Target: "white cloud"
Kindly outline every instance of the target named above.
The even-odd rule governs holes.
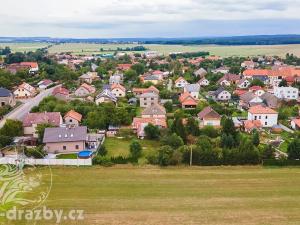
[[[101,34],[100,29],[104,36],[115,35],[117,32],[112,28],[123,27],[134,29],[139,24],[185,23],[201,20],[218,20],[216,21],[231,20],[278,19],[300,19],[300,1],[296,0],[188,0],[152,0],[150,1],[138,0],[33,0],[19,1],[21,0],[11,0],[1,3],[1,8],[6,9],[0,12],[0,36],[19,35],[54,35],[77,36],[76,32],[83,32],[83,30],[98,30],[96,34]]]

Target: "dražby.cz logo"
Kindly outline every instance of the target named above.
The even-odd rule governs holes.
[[[20,163],[16,158],[16,165],[12,165],[6,164],[0,166],[0,211],[6,211],[14,206],[18,208],[29,208],[34,209],[38,207],[45,201],[49,194],[51,189],[52,183],[52,176],[50,167],[38,169],[33,166],[28,166],[24,169],[17,165]]]

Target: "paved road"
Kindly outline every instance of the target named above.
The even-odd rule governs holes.
[[[287,132],[292,133],[293,133],[295,132],[291,129],[287,127],[282,124],[279,124],[280,127]]]
[[[54,87],[43,91],[39,94],[33,98],[31,99],[26,100],[25,103],[21,105],[6,115],[4,117],[0,122],[0,128],[2,128],[5,123],[7,119],[22,120],[28,112],[30,112],[32,108],[38,105],[44,98],[49,96],[51,95],[53,90],[60,85]]]

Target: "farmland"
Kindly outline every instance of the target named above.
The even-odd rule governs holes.
[[[218,167],[168,168],[119,166],[110,168],[95,167],[85,168],[74,168],[70,167],[60,168],[52,168],[53,178],[52,190],[45,204],[47,208],[68,210],[73,209],[81,209],[85,211],[85,220],[79,222],[81,224],[184,224],[297,224],[300,219],[299,211],[300,207],[300,168],[284,168],[238,167]],[[79,224],[68,221],[61,224]],[[42,224],[53,224],[48,222]],[[47,168],[39,168],[43,170]]]
[[[292,53],[296,55],[300,56],[300,45],[276,45],[244,46],[228,46],[206,45],[157,45],[143,45],[148,49],[153,51],[157,51],[165,55],[171,52],[186,52],[209,51],[213,55],[218,55],[223,57],[234,56],[245,56],[268,55],[274,55],[283,56],[287,53]],[[49,48],[49,53],[53,53],[70,52],[74,54],[83,54],[88,55],[104,53],[112,53],[118,48],[134,47],[138,44],[99,44],[77,43],[68,43],[55,45]],[[39,48],[48,46],[48,43],[0,43],[0,47],[8,46],[11,47],[14,52],[19,51],[33,51]],[[104,51],[102,52],[100,51],[101,47]]]

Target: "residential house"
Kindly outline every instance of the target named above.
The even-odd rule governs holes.
[[[218,80],[217,84],[221,85],[222,86],[228,86],[236,84],[240,81],[238,80],[241,80],[240,76],[235,74],[225,74],[223,77]]]
[[[140,103],[140,107],[146,108],[152,105],[160,103],[159,102],[159,95],[158,95],[155,93],[149,92],[151,93],[145,93],[139,96]]]
[[[217,73],[228,74],[230,70],[230,68],[228,67],[222,66],[224,67],[222,67],[212,70],[213,73]]]
[[[193,98],[198,99],[199,99],[200,86],[197,82],[197,84],[189,84],[184,86],[184,92],[186,92],[190,94]]]
[[[110,85],[115,84],[123,84],[123,74],[115,74],[111,76],[110,75],[109,83]]]
[[[124,71],[129,70],[132,66],[132,64],[118,64],[117,69],[120,70]]]
[[[209,86],[210,83],[209,80],[204,77],[202,78],[198,81],[198,84],[201,86]]]
[[[178,88],[182,88],[187,85],[189,84],[183,77],[179,77],[175,82],[175,87]]]
[[[93,81],[100,80],[100,78],[97,73],[98,72],[90,72],[86,73],[80,76],[79,79],[81,83],[85,83],[92,84]]]
[[[36,129],[38,125],[43,124],[49,124],[56,127],[60,126],[63,122],[62,116],[61,116],[60,112],[42,112],[38,113],[29,113],[24,117],[23,122],[24,135],[30,135],[36,137],[38,137],[38,134],[36,133]]]
[[[146,93],[154,93],[158,95],[159,95],[159,91],[155,86],[151,86],[148,88],[133,88],[132,91],[135,96],[138,97],[143,94]]]
[[[36,93],[36,89],[29,84],[25,82],[18,86],[18,87],[14,92],[14,94],[16,98],[30,98],[35,96],[37,92]]]
[[[117,99],[116,97],[110,90],[106,89],[104,90],[98,95],[97,94],[96,100],[97,101],[95,101],[97,105],[101,104],[102,103],[112,103],[116,104],[117,103]]]
[[[96,92],[96,88],[93,86],[86,84],[88,83],[82,83],[80,87],[76,89],[75,94],[75,96],[80,97],[84,97],[95,93]]]
[[[88,136],[87,131],[87,127],[83,126],[78,126],[80,127],[66,128],[62,127],[54,128],[46,128],[44,134],[43,142],[45,145],[45,149],[47,153],[51,153],[55,154],[62,153],[76,153],[82,151],[86,149],[86,143]]]
[[[64,123],[69,127],[78,127],[80,124],[82,119],[82,115],[79,113],[73,110],[71,110],[65,114],[64,119]]]
[[[296,119],[291,120],[291,127],[295,130],[299,130],[300,128],[300,119],[298,118],[294,118]]]
[[[137,134],[138,138],[144,139],[142,138],[146,137],[146,135],[144,129],[150,124],[151,124],[160,128],[167,128],[167,126],[166,119],[162,118],[155,118],[153,117],[149,118],[145,118],[135,117],[133,120],[132,126],[133,132]]]
[[[231,99],[231,93],[230,95],[229,91],[226,90],[222,87],[219,88],[215,91],[210,93],[212,94],[211,95],[214,100],[221,101],[227,101]]]
[[[201,68],[197,70],[194,72],[194,75],[197,77],[204,78],[207,73],[207,71],[203,68]]]
[[[183,109],[192,109],[197,107],[198,101],[197,99],[192,96],[192,95],[187,92],[184,92],[179,98],[179,102],[180,102]]]
[[[39,67],[37,62],[21,62],[20,65],[23,66],[29,67],[29,72],[32,73],[37,73],[39,71]]]
[[[7,89],[1,87],[0,90],[0,107],[7,106],[7,105],[12,107],[16,105],[15,97],[13,93]]]
[[[40,81],[38,84],[39,89],[43,89],[43,90],[48,88],[49,87],[55,83],[53,81],[48,79],[43,79],[45,80]]]
[[[263,128],[264,127],[272,127],[278,123],[278,113],[274,110],[268,107],[260,106],[262,105],[258,105],[256,106],[252,106],[248,111],[248,120],[254,121],[252,120],[259,120],[261,123]]]
[[[125,97],[126,95],[126,91],[125,87],[119,84],[112,84],[111,86],[111,90],[112,94],[113,94],[118,98]]]
[[[221,116],[214,110],[209,106],[205,108],[199,113],[198,114],[198,118],[200,121],[199,126],[201,127],[208,126],[212,126],[218,128],[221,126]]]
[[[54,89],[52,93],[53,96],[60,100],[67,101],[69,100],[70,94],[69,90],[63,87],[58,87]]]
[[[265,92],[263,88],[260,86],[253,86],[249,88],[249,91],[253,93],[258,96],[262,96]]]
[[[239,106],[242,108],[247,109],[252,106],[259,105],[260,105],[264,104],[263,99],[251,92],[247,92],[243,94],[238,98],[240,98],[239,102]]]
[[[241,67],[248,69],[253,69],[258,66],[258,63],[248,60],[249,61],[243,61],[245,62],[241,63]]]
[[[270,93],[267,92],[260,96],[260,97],[263,101],[265,105],[269,107],[270,108],[275,109],[279,107],[280,107],[281,104],[280,99],[279,99],[274,95]]]
[[[274,87],[274,94],[277,98],[287,100],[297,100],[299,96],[299,92],[298,88],[290,87]]]
[[[142,116],[142,118],[157,118],[166,119],[166,110],[163,106],[158,104],[154,104],[154,105],[149,106],[143,110],[141,114]]]
[[[141,76],[141,81],[144,83],[150,82],[155,85],[156,85],[161,81],[163,80],[157,75],[153,75],[149,74],[151,75],[145,75]]]
[[[241,89],[245,89],[249,87],[251,83],[248,79],[244,78],[240,80],[237,82],[237,87]]]
[[[259,120],[245,120],[243,123],[245,132],[251,133],[252,132],[255,130],[259,130],[263,127],[261,121]]]
[[[18,63],[13,63],[15,64],[11,64],[7,65],[5,69],[6,69],[6,71],[10,72],[10,73],[15,75],[18,71],[20,71],[24,70],[29,71],[30,67],[26,66],[23,66]]]

